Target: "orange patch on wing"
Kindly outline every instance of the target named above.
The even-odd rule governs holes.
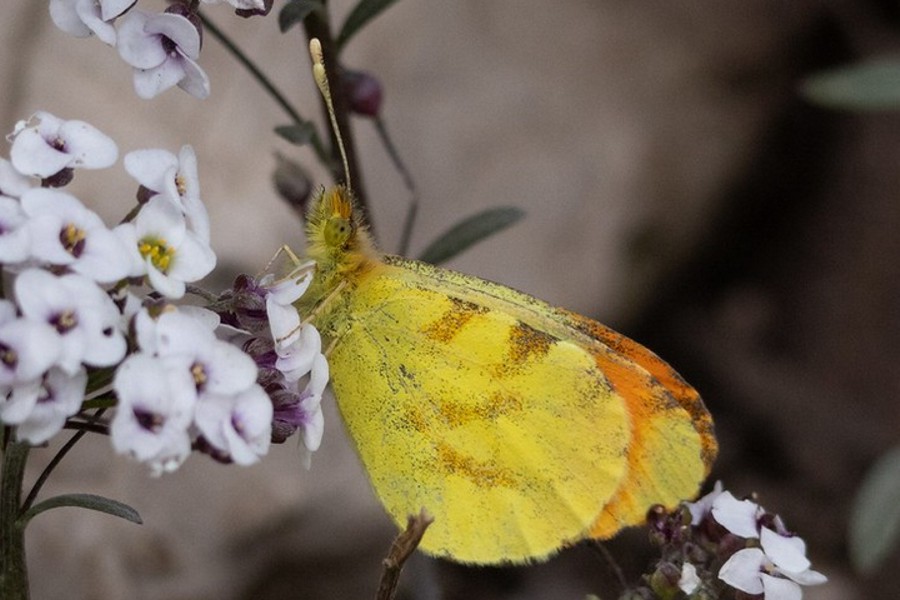
[[[603,344],[606,349],[592,353],[598,366],[605,374],[616,392],[625,400],[632,422],[632,439],[628,449],[627,474],[613,498],[604,506],[590,532],[591,537],[609,538],[622,527],[643,522],[650,505],[657,503],[671,505],[695,493],[700,482],[708,474],[718,449],[711,418],[696,390],[690,386],[665,362],[645,347],[597,322],[573,313],[566,313],[572,325]],[[686,472],[688,465],[679,464],[679,448],[670,448],[676,426],[685,435],[697,442],[699,455],[686,459],[700,461],[694,474],[680,480],[673,480],[669,473]]]
[[[445,443],[438,443],[437,448],[438,457],[442,466],[448,473],[462,477],[470,481],[478,487],[490,487],[501,486],[510,488],[515,486],[516,479],[513,473],[508,470],[484,461],[479,461],[470,456],[466,455]]]
[[[445,343],[450,341],[474,315],[486,313],[489,309],[455,297],[450,297],[451,307],[440,317],[426,326],[423,331],[426,336],[436,341]]]

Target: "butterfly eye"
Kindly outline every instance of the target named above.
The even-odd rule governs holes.
[[[353,232],[353,226],[349,219],[341,217],[335,217],[328,220],[325,229],[325,240],[327,245],[331,247],[344,247],[350,238]]]

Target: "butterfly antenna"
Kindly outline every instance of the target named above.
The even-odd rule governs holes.
[[[312,38],[309,45],[310,53],[313,63],[313,72],[314,78],[326,104],[334,134],[337,141],[343,164],[347,188],[352,190],[350,176],[349,163],[338,124],[334,108],[326,71],[323,58],[323,53],[321,44],[318,38]]]

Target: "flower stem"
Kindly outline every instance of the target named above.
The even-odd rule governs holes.
[[[0,478],[0,598],[7,600],[27,600],[29,596],[27,569],[24,544],[24,532],[25,524],[19,522],[22,487],[25,467],[30,447],[27,443],[9,441],[4,450]]]
[[[289,116],[294,123],[299,125],[307,122],[274,84],[261,70],[231,39],[225,32],[220,29],[202,13],[198,12],[200,18],[206,31],[212,35],[245,67],[264,89]],[[332,158],[323,145],[317,133],[313,133],[311,144],[320,162],[331,170]]]

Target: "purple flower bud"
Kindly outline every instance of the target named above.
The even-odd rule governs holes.
[[[341,72],[341,81],[348,99],[351,111],[357,114],[369,117],[375,117],[379,115],[382,103],[383,93],[381,84],[372,74],[362,71],[352,71],[346,70]]]

